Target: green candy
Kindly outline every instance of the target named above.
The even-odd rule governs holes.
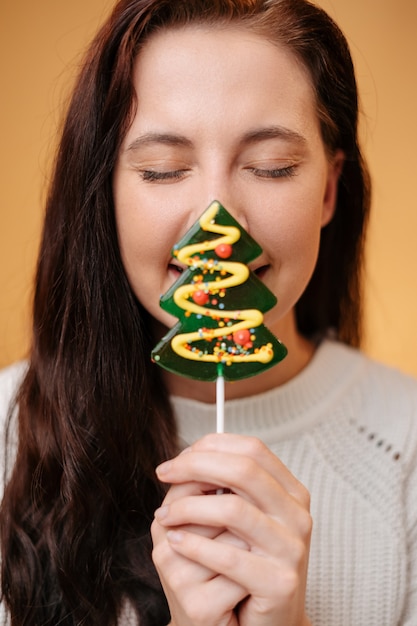
[[[213,201],[200,218],[174,247],[171,255],[187,267],[168,291],[161,298],[160,307],[180,319],[178,323],[165,335],[152,352],[152,361],[170,371],[196,380],[215,381],[220,374],[229,382],[256,375],[280,362],[287,355],[287,348],[263,325],[263,313],[271,309],[277,302],[276,296],[249,270],[247,264],[259,256],[263,250],[218,201]]]

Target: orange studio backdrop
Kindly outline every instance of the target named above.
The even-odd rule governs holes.
[[[334,18],[348,37],[356,67],[361,97],[361,133],[373,180],[373,213],[367,252],[366,309],[366,351],[373,357],[417,375],[417,209],[416,204],[417,146],[417,3],[413,0],[317,0]],[[112,0],[37,0],[2,0],[0,8],[0,62],[1,78],[0,121],[1,129],[0,288],[0,367],[26,356],[30,334],[30,300],[43,213],[43,202],[58,128],[78,63],[87,43],[113,4]]]

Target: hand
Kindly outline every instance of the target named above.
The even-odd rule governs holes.
[[[160,480],[173,484],[153,524],[154,558],[171,608],[173,624],[184,626],[308,626],[304,605],[311,523],[308,493],[281,462],[259,440],[235,435],[210,435],[197,442],[186,452],[157,469]],[[231,493],[215,495],[219,487]]]
[[[175,536],[169,526],[164,525],[164,514],[168,512],[170,503],[189,497],[216,493],[212,485],[194,482],[171,486],[161,508],[156,513],[156,518],[152,526],[152,534],[154,546],[153,556],[170,608],[172,620],[169,626],[193,626],[198,625],[237,626],[238,622],[234,610],[235,606],[246,597],[246,590],[239,585],[204,566],[181,555],[175,548]],[[181,530],[218,542],[231,544],[243,549],[250,549],[247,544],[223,528],[189,525],[182,525]]]

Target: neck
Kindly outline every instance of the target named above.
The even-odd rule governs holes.
[[[310,362],[315,350],[315,346],[300,335],[297,329],[293,315],[289,314],[286,318],[280,321],[279,332],[275,334],[281,338],[289,351],[285,359],[272,368],[256,376],[226,384],[225,393],[226,400],[251,396],[270,390],[287,382],[296,376]],[[192,380],[164,371],[164,379],[170,395],[189,398],[207,403],[216,403],[216,385],[212,382]]]

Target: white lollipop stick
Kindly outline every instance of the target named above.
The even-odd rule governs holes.
[[[216,382],[216,433],[224,433],[224,413],[225,393],[224,378],[221,374],[221,370],[219,368],[219,373]],[[223,494],[224,490],[220,488],[215,492],[219,495]]]
[[[224,433],[224,412],[225,394],[224,379],[222,375],[218,375],[216,382],[216,433]]]

